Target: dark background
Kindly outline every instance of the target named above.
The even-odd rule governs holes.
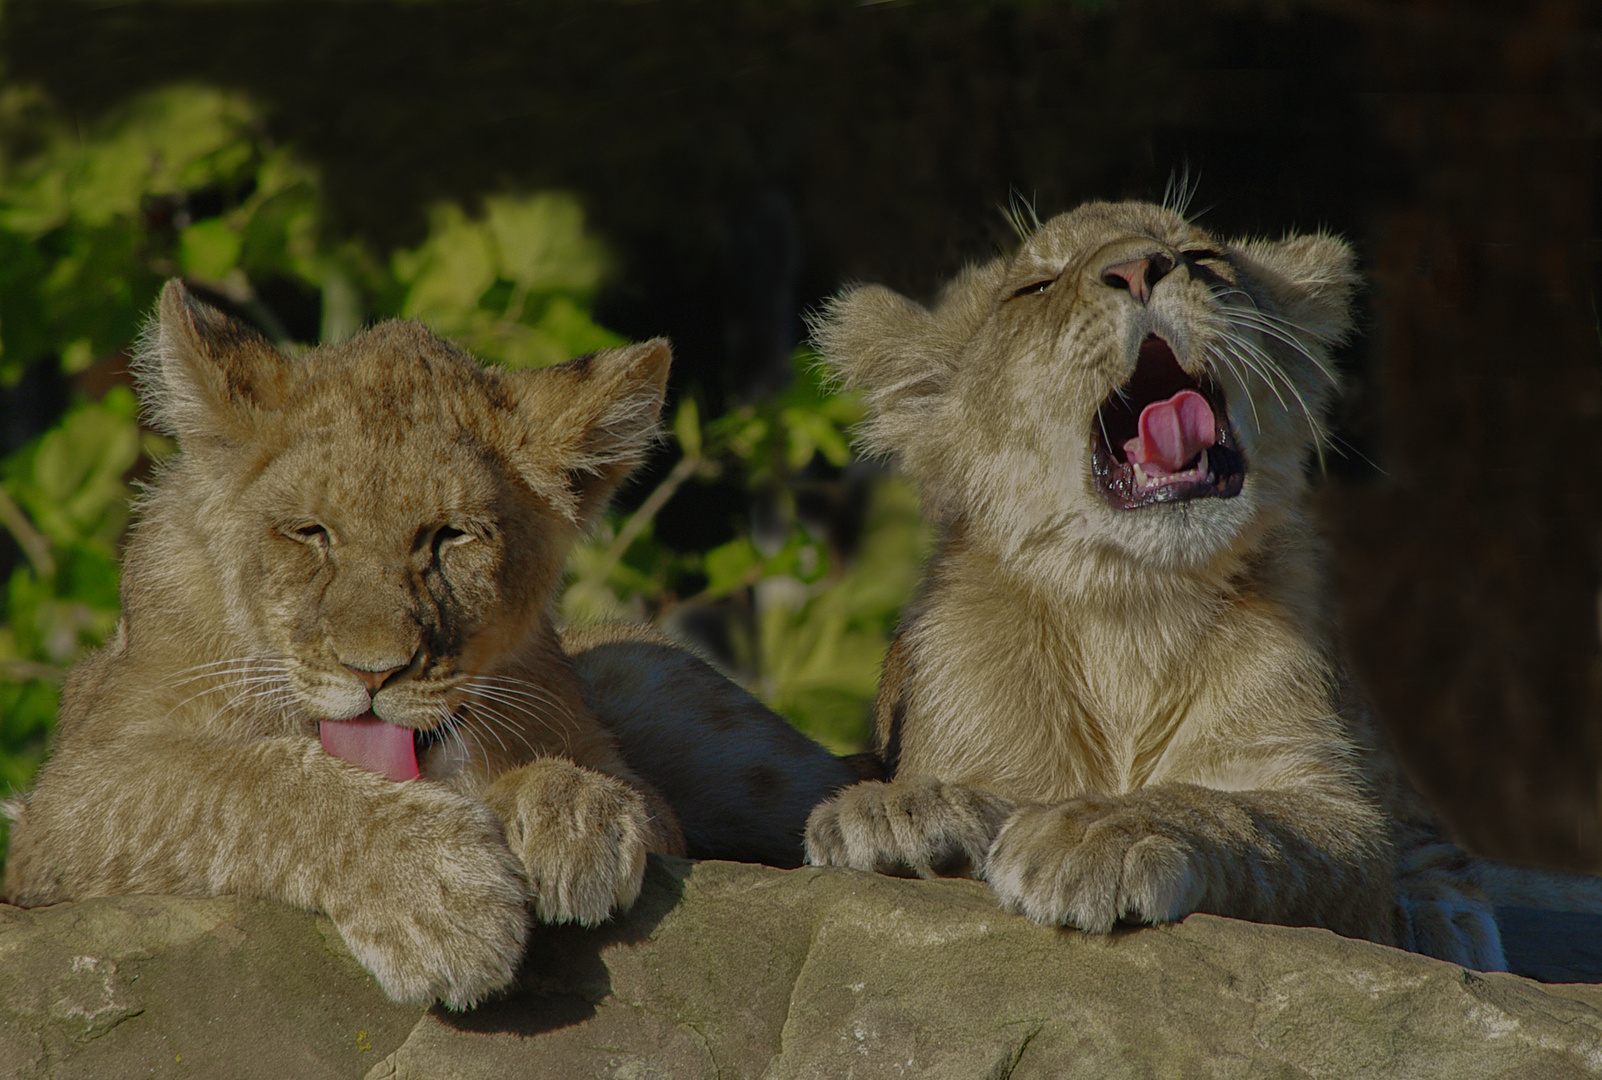
[[[1332,586],[1351,658],[1414,774],[1480,852],[1573,867],[1602,867],[1598,479],[1602,463],[1602,359],[1597,296],[1602,133],[1602,4],[1580,0],[1530,2],[1113,0],[1102,3],[622,3],[154,2],[93,5],[50,0],[6,0],[0,51],[5,78],[40,82],[56,102],[87,120],[136,91],[180,80],[246,90],[265,108],[271,132],[321,169],[335,226],[384,248],[420,240],[430,202],[550,186],[577,191],[621,265],[596,314],[621,334],[670,334],[681,357],[674,380],[732,402],[774,387],[805,310],[846,281],[872,278],[924,296],[957,268],[1010,242],[1000,207],[1020,195],[1046,216],[1090,197],[1159,197],[1170,174],[1189,167],[1203,224],[1230,235],[1328,227],[1355,242],[1369,280],[1361,340],[1342,355],[1352,389],[1338,430],[1351,452],[1331,462],[1318,502],[1333,552]],[[286,317],[316,331],[317,296],[276,298]],[[693,490],[662,528],[696,528]]]

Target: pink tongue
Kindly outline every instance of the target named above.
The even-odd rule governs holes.
[[[387,723],[369,713],[348,721],[320,721],[321,745],[327,753],[395,781],[414,779],[420,775],[415,752],[413,729]]]
[[[1202,451],[1216,443],[1216,424],[1214,415],[1204,396],[1192,390],[1182,390],[1169,399],[1149,404],[1141,412],[1138,423],[1139,435],[1123,444],[1128,460],[1141,464],[1147,472],[1160,475],[1177,472]]]

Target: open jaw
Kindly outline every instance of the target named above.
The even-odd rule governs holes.
[[[1230,498],[1240,493],[1247,468],[1231,425],[1222,392],[1210,378],[1195,379],[1181,368],[1170,345],[1156,334],[1149,334],[1141,345],[1134,375],[1101,404],[1091,428],[1092,470],[1103,497],[1117,510],[1203,498]]]

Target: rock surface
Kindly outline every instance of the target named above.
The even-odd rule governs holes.
[[[1549,1080],[1602,1075],[1602,984],[1547,985],[1506,973],[1486,975],[1326,932],[1195,916],[1174,927],[1132,930],[1104,939],[1042,929],[998,910],[984,886],[969,882],[914,882],[836,870],[778,871],[739,864],[653,861],[642,901],[627,918],[599,930],[537,928],[515,993],[470,1013],[418,1012],[389,1002],[350,957],[327,920],[256,900],[139,897],[99,900],[29,911],[0,907],[0,1077],[365,1077],[369,1080],[467,1080],[521,1076],[589,1078],[1166,1077],[1439,1077]],[[1521,970],[1602,983],[1602,919],[1509,912],[1510,954]]]

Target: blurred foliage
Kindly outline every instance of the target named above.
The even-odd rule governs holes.
[[[0,521],[17,546],[0,628],[0,794],[26,785],[44,752],[66,669],[117,625],[117,547],[129,517],[130,480],[174,447],[141,427],[125,367],[163,280],[180,274],[204,297],[231,309],[289,350],[346,338],[376,318],[418,317],[490,362],[534,368],[621,341],[587,314],[608,267],[605,250],[585,229],[581,206],[563,193],[503,194],[472,212],[451,203],[434,207],[427,237],[412,250],[377,253],[359,238],[334,236],[324,220],[317,176],[286,147],[273,145],[248,101],[217,90],[186,85],[147,94],[81,131],[29,88],[0,89],[0,389],[15,388],[29,372],[73,378],[75,400],[51,429],[0,461]],[[705,418],[694,393],[681,394],[671,428],[679,459],[633,512],[614,512],[574,555],[562,610],[567,618],[640,617],[682,627],[716,622],[732,672],[798,725],[836,750],[858,749],[867,742],[867,711],[895,614],[911,590],[926,540],[912,492],[851,459],[846,429],[860,417],[857,402],[825,393],[811,358],[799,353],[795,381],[777,398]],[[656,515],[686,485],[715,479],[743,491],[764,522],[707,551],[675,551],[653,537]],[[862,492],[867,514],[860,542],[799,511],[797,494],[819,483]],[[307,334],[268,295],[313,297],[320,318]]]
[[[867,513],[861,535],[848,552],[829,535],[828,522],[806,520],[796,499],[814,465],[841,470],[852,464],[846,429],[863,415],[855,397],[830,397],[820,384],[817,359],[799,352],[795,379],[783,393],[766,400],[702,422],[695,399],[683,398],[670,426],[681,455],[673,469],[631,516],[614,515],[570,559],[570,583],[561,610],[567,620],[649,617],[670,626],[689,627],[710,613],[724,630],[735,673],[762,699],[814,738],[840,753],[864,748],[869,740],[867,718],[890,633],[914,585],[929,543],[915,493],[906,483],[865,470]],[[686,481],[732,478],[746,488],[765,520],[762,529],[746,528],[731,540],[705,551],[677,552],[653,541],[652,518]],[[704,580],[702,588],[681,600],[674,595],[676,582]]]

